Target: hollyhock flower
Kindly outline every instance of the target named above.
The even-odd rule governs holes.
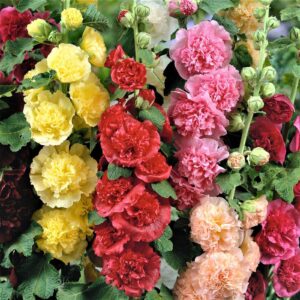
[[[175,125],[179,134],[183,136],[208,137],[212,137],[217,138],[227,133],[225,128],[229,123],[224,114],[215,107],[207,93],[198,94],[197,96],[193,96],[181,90],[177,89],[171,93],[171,103],[168,111],[168,115]]]
[[[232,111],[236,107],[238,102],[243,95],[244,91],[242,79],[239,73],[233,66],[229,65],[221,69],[205,74],[201,74],[190,77],[187,82],[185,86],[186,90],[194,97],[200,94],[208,93],[212,102],[214,102],[216,106],[220,111],[228,113]]]
[[[16,8],[8,6],[0,10],[0,40],[4,43],[9,40],[15,40],[18,38],[24,37],[28,37],[26,26],[30,23],[32,19],[32,15],[30,11],[28,10],[22,13],[18,12]]]
[[[197,10],[198,8],[197,3],[193,0],[181,0],[180,3],[179,8],[182,14],[186,15],[184,16],[189,16],[194,14]]]
[[[115,50],[110,51],[110,52],[107,58],[105,63],[105,67],[110,68],[111,68],[120,60],[124,59],[126,56],[126,55],[121,45],[118,45]]]
[[[203,193],[218,194],[219,188],[214,181],[217,176],[225,170],[217,164],[228,157],[227,147],[223,145],[218,141],[213,139],[204,138],[202,139],[185,140],[178,141],[180,145],[180,150],[175,153],[175,157],[178,159],[177,170],[180,176],[186,177],[189,183],[190,184],[195,186]]]
[[[275,264],[274,272],[273,283],[276,294],[280,297],[291,297],[297,294],[300,290],[300,249],[298,248],[295,255],[286,260],[283,260]]]
[[[299,244],[300,228],[300,215],[293,205],[287,203],[280,199],[278,199],[269,203],[267,219],[262,224],[262,229],[256,237],[255,239],[259,246],[262,254],[261,261],[264,264],[274,264],[282,260],[286,260],[295,255]]]
[[[243,237],[240,222],[237,213],[229,206],[227,201],[222,198],[205,196],[207,197],[202,198],[200,204],[198,205],[192,210],[190,219],[191,235],[191,239],[195,242],[199,244],[204,251],[229,251],[240,246]]]
[[[290,150],[291,152],[295,152],[300,151],[300,116],[297,116],[294,122],[294,125],[296,129],[296,132],[290,144]]]
[[[102,256],[106,255],[108,256],[116,254],[123,252],[125,246],[130,239],[126,232],[117,230],[107,221],[99,225],[95,226],[94,229],[95,235],[95,239],[93,243],[93,250],[97,256]]]
[[[141,63],[137,62],[131,58],[127,58],[122,60],[117,61],[115,65],[111,68],[111,76],[112,80],[115,84],[119,85],[121,89],[125,90],[130,92],[136,89],[141,89],[146,83],[146,66]]]
[[[275,94],[274,96],[267,98],[264,99],[264,104],[263,111],[266,112],[266,116],[273,122],[277,124],[280,124],[285,123],[290,121],[292,117],[295,110],[294,106],[291,101],[288,97],[282,94]]]
[[[152,291],[160,276],[160,258],[147,243],[130,243],[122,253],[103,257],[103,265],[102,274],[105,275],[107,284],[111,284],[121,290],[125,291],[126,295],[132,297],[140,297],[145,291]]]
[[[153,106],[157,108],[161,113],[164,117],[165,119],[165,123],[164,121],[163,127],[160,133],[162,139],[168,143],[171,143],[173,138],[173,131],[172,127],[170,123],[170,120],[164,108],[160,105],[156,103],[153,103]]]
[[[139,95],[138,96],[142,98],[144,99],[142,100],[148,101],[151,106],[154,102],[156,97],[155,98],[155,94],[154,90],[150,89],[143,89],[139,91]]]
[[[172,168],[172,167],[167,164],[165,156],[158,152],[158,153],[148,160],[138,165],[135,169],[135,175],[141,180],[147,183],[162,181],[169,178]]]
[[[136,241],[151,242],[160,237],[163,233],[166,227],[170,223],[171,213],[171,207],[167,199],[158,199],[156,194],[147,191],[144,186],[143,189],[130,194],[131,205],[126,207],[122,213],[116,213],[111,216],[111,220],[112,224],[116,229],[125,231],[130,236],[132,240]]]
[[[99,125],[100,131],[100,141],[103,152],[107,160],[111,163],[115,163],[119,165],[130,167],[134,167],[143,162],[148,160],[157,153],[160,147],[160,138],[155,126],[149,121],[140,122],[125,112],[121,106],[117,106],[108,109],[103,115]]]
[[[249,283],[245,296],[245,300],[265,300],[266,298],[267,283],[265,279],[260,271],[255,272],[257,273],[252,273],[251,277],[250,278]]]
[[[203,73],[208,73],[228,65],[232,57],[231,40],[229,33],[215,21],[204,21],[187,30],[185,29],[181,29],[177,32],[175,41],[170,48],[170,56],[175,61],[175,65],[178,72],[183,79],[187,79],[191,76]]]
[[[251,126],[250,130],[250,134],[253,140],[254,147],[261,147],[265,149],[270,155],[270,160],[283,164],[285,158],[286,152],[285,142],[284,141],[280,129],[271,121],[266,117],[258,117],[255,121]]]

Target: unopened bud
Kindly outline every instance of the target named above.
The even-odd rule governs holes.
[[[270,17],[267,22],[267,25],[269,29],[274,29],[279,27],[280,25],[280,21],[275,17]]]
[[[262,73],[262,79],[268,81],[274,81],[276,79],[277,73],[275,69],[271,66],[270,66],[263,68]]]
[[[257,20],[260,20],[264,17],[266,13],[266,9],[264,8],[256,8],[254,11],[254,15]]]
[[[142,105],[143,105],[144,99],[141,97],[137,97],[135,101],[135,107],[139,109],[141,109]]]
[[[237,132],[243,130],[245,126],[245,121],[246,117],[245,114],[236,112],[234,113],[232,113],[229,118],[229,124],[228,128],[227,128],[229,132]]]
[[[227,162],[228,167],[232,169],[233,170],[237,171],[243,168],[245,165],[246,164],[244,155],[238,152],[234,152],[230,154],[228,159]]]
[[[264,149],[260,147],[255,147],[250,153],[248,157],[248,161],[250,165],[255,166],[262,166],[268,163],[270,158],[270,154]]]
[[[272,83],[265,83],[262,87],[262,95],[265,97],[270,97],[274,95],[276,91],[275,85]]]
[[[263,5],[267,6],[271,4],[273,0],[260,0],[260,1]]]
[[[254,34],[254,40],[256,43],[260,43],[265,41],[266,37],[266,34],[261,30],[257,30]]]
[[[150,8],[144,5],[140,4],[138,4],[135,9],[136,14],[139,18],[143,19],[149,16],[150,12]]]
[[[137,43],[139,47],[139,48],[144,49],[148,48],[149,44],[150,46],[151,41],[151,37],[148,33],[144,32],[140,32],[137,37]]]
[[[249,98],[247,102],[248,106],[248,111],[254,113],[258,112],[259,111],[264,107],[264,103],[261,97],[259,96],[253,96]]]
[[[246,67],[242,69],[242,74],[241,72],[242,78],[246,81],[250,81],[256,78],[256,72],[254,68],[252,67]]]
[[[296,42],[300,40],[300,29],[295,27],[293,27],[290,32],[290,39],[294,42]]]
[[[56,30],[52,31],[51,31],[47,39],[51,42],[57,44],[60,42],[61,42],[63,36],[62,33]]]
[[[52,26],[43,19],[36,19],[29,24],[27,25],[27,29],[29,36],[33,37],[35,40],[41,43],[47,40],[50,33],[52,29]]]
[[[127,10],[122,10],[119,14],[117,18],[117,19],[124,27],[128,28],[132,27],[132,26],[134,22],[134,18],[131,12]]]

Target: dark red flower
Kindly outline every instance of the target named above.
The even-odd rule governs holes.
[[[293,105],[288,97],[282,94],[277,94],[269,98],[265,98],[264,101],[264,106],[263,111],[267,112],[266,113],[266,116],[273,122],[279,124],[285,123],[290,121],[292,117],[295,110]]]
[[[255,147],[261,147],[270,153],[270,160],[281,163],[281,164],[285,161],[286,150],[285,143],[283,139],[282,135],[278,127],[271,121],[266,117],[258,117],[252,125],[251,124],[250,133]]]
[[[294,122],[294,127],[295,125],[296,130],[295,134],[290,144],[290,148],[291,152],[296,152],[300,151],[300,116],[297,116]]]
[[[137,89],[142,89],[146,83],[146,66],[141,63],[137,62],[131,58],[127,58],[122,60],[117,61],[113,66],[111,70],[111,77],[113,82],[118,85],[122,89],[131,92]]]
[[[36,62],[34,59],[30,58],[26,58],[23,62],[22,64],[19,64],[15,66],[13,71],[12,72],[14,78],[17,84],[22,83],[20,82],[24,79],[24,75],[30,70],[34,69]]]
[[[267,283],[260,271],[255,272],[257,273],[252,273],[252,274],[250,278],[248,287],[247,291],[245,295],[245,300],[265,300],[266,298],[266,293]]]
[[[105,256],[103,259],[103,265],[102,274],[106,276],[106,280],[107,284],[111,284],[121,290],[125,291],[126,295],[130,297],[139,297],[146,291],[151,291],[159,279],[160,275],[160,258],[147,243],[130,243],[122,253],[117,255]]]
[[[110,52],[107,58],[105,63],[105,67],[110,68],[111,68],[120,60],[124,59],[126,56],[126,55],[121,45],[118,45],[115,49]]]
[[[173,138],[173,130],[171,126],[169,117],[166,112],[160,104],[154,103],[153,106],[155,107],[161,112],[165,119],[165,123],[164,123],[162,131],[161,130],[160,134],[163,140],[167,142],[167,143],[171,143]]]

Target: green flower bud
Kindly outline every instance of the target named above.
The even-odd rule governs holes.
[[[47,39],[51,42],[57,44],[60,42],[61,42],[63,35],[62,37],[62,33],[56,30],[52,31],[51,31]]]
[[[265,83],[262,87],[262,91],[261,91],[263,96],[266,97],[270,97],[274,95],[276,91],[275,85],[272,83]]]
[[[131,28],[134,22],[134,17],[132,13],[130,11],[126,10],[122,10],[119,14],[117,18],[117,19],[123,26],[127,28]]]
[[[237,112],[233,113],[232,113],[229,118],[229,124],[228,128],[227,128],[229,132],[237,132],[242,130],[245,126],[245,121],[246,117],[245,114]]]
[[[242,203],[241,206],[240,206],[242,210],[247,212],[254,213],[256,212],[256,206],[255,199],[251,200],[247,200]]]
[[[139,109],[142,107],[144,100],[143,98],[138,96],[135,101],[135,107]]]
[[[264,103],[261,97],[259,96],[253,96],[249,98],[247,102],[248,106],[248,111],[251,112],[255,113],[259,111],[264,107]]]
[[[246,67],[242,69],[242,74],[241,72],[242,77],[244,80],[245,81],[250,81],[256,78],[256,72],[254,68],[252,67]]]
[[[247,159],[248,159],[248,163],[253,166],[262,166],[268,163],[270,158],[270,154],[267,151],[260,147],[256,147],[258,148],[254,148],[250,153]]]
[[[293,27],[290,32],[290,39],[295,42],[299,41],[300,39],[300,29],[295,27]]]
[[[137,42],[138,46],[142,49],[147,49],[151,42],[151,37],[148,33],[144,32],[140,32],[137,37]]]
[[[149,16],[150,12],[150,8],[144,5],[140,4],[138,4],[135,9],[136,14],[139,18],[143,19]]]
[[[233,170],[237,171],[243,168],[245,165],[246,164],[244,155],[238,152],[234,152],[230,154],[228,159],[227,162],[228,167],[232,169]]]
[[[37,19],[33,21],[27,26],[27,28],[28,34],[36,40],[41,43],[47,40],[48,37],[52,29],[52,26],[43,19]]]
[[[257,20],[260,20],[264,17],[266,13],[266,9],[264,8],[256,8],[254,11],[254,15]]]
[[[269,29],[274,29],[279,27],[280,25],[280,21],[275,17],[270,17],[267,22],[267,25]]]
[[[273,0],[260,0],[260,1],[263,5],[267,6],[271,4]]]
[[[256,43],[260,43],[265,41],[266,39],[266,34],[261,30],[257,30],[254,34],[254,40]]]
[[[262,73],[262,79],[268,81],[274,81],[276,79],[277,73],[275,69],[271,66],[270,66],[263,68]]]

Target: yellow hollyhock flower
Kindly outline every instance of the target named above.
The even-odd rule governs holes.
[[[27,28],[28,34],[36,40],[42,43],[43,42],[48,39],[48,37],[52,29],[52,26],[43,19],[35,19],[37,20],[33,20],[29,25],[28,23]]]
[[[95,188],[97,181],[97,162],[90,155],[88,148],[80,144],[75,144],[70,147],[70,141],[66,141],[59,146],[54,147],[52,146],[44,147],[34,159],[31,165],[30,178],[31,182],[42,201],[47,205],[53,208],[58,207],[68,208],[81,199],[83,195],[88,196],[92,194]]]
[[[103,86],[98,79],[94,73],[90,73],[89,77],[84,81],[77,82],[70,85],[70,96],[74,104],[76,112],[89,126],[93,127],[97,125],[103,113],[109,106],[110,100],[110,96],[107,90]]]
[[[69,83],[81,80],[85,77],[88,76],[91,71],[91,66],[89,62],[89,57],[87,53],[80,48],[74,45],[62,43],[57,47],[52,50],[47,59],[48,67],[56,71],[58,79],[63,83]]]
[[[103,67],[106,59],[106,48],[103,37],[102,36],[99,32],[94,29],[90,27],[86,27],[83,34],[82,39],[80,46],[83,50],[87,52],[89,56],[89,60],[91,64],[97,67]]]
[[[69,98],[66,97],[60,90],[52,94],[49,90],[42,91],[36,93],[36,97],[35,104],[26,103],[23,111],[27,121],[30,125],[32,138],[38,143],[45,146],[52,145],[58,145],[67,139],[72,132],[73,126],[72,120],[75,114],[75,110]]]
[[[79,28],[82,25],[83,19],[81,12],[78,9],[74,8],[66,8],[68,9],[64,9],[61,14],[61,19],[63,23],[66,27],[67,29],[71,30]]]

